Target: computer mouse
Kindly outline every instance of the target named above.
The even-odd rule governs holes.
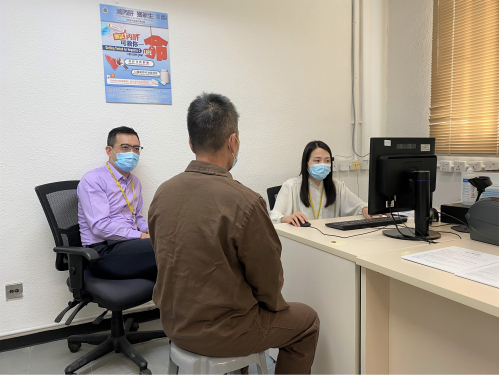
[[[300,227],[310,227],[311,225],[310,223],[306,221],[304,222],[299,221],[300,225]]]

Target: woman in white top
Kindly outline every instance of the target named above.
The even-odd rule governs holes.
[[[282,186],[277,197],[275,205],[270,214],[271,219],[273,223],[289,223],[299,227],[301,223],[307,222],[308,218],[313,219],[329,218],[345,216],[351,216],[363,214],[365,218],[371,218],[367,211],[367,203],[364,202],[348,189],[343,181],[336,179],[332,177],[332,155],[331,150],[323,141],[314,141],[307,144],[303,153],[300,176],[287,180]]]

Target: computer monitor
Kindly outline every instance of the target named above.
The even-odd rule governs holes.
[[[370,145],[369,191],[368,206],[369,215],[415,210],[415,228],[401,227],[397,229],[383,231],[384,235],[394,238],[408,240],[421,239],[430,240],[440,238],[440,233],[429,230],[432,195],[436,187],[436,178],[437,158],[435,154],[435,138],[383,138],[371,138]]]

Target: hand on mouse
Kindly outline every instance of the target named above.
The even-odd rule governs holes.
[[[281,219],[281,223],[288,223],[293,225],[297,227],[300,227],[302,223],[307,222],[309,222],[308,221],[307,217],[302,213],[300,212],[296,212],[292,214],[293,215],[282,217]]]
[[[390,214],[388,213],[377,215],[369,215],[368,212],[368,207],[364,207],[362,210],[362,212],[364,216],[366,219],[377,218],[379,217],[380,218],[384,216],[389,217],[390,217]]]

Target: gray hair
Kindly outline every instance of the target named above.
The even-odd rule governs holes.
[[[213,93],[201,93],[189,106],[187,118],[188,131],[192,147],[196,154],[208,154],[215,153],[223,147],[227,139],[231,134],[238,133],[238,121],[239,115],[233,103],[226,97],[222,95]]]

